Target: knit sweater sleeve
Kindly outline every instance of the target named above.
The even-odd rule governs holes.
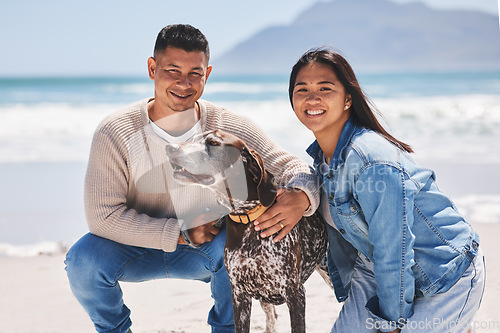
[[[170,218],[156,218],[144,213],[140,213],[132,207],[130,195],[131,178],[127,145],[128,130],[131,126],[125,116],[124,119],[104,122],[99,126],[94,135],[86,174],[84,195],[85,211],[90,232],[96,235],[124,244],[136,246],[160,249],[169,252],[175,250],[178,242],[179,234],[179,226],[176,219]]]
[[[305,192],[309,199],[311,205],[304,215],[309,216],[313,214],[319,205],[319,193],[318,180],[315,173],[309,165],[298,157],[286,151],[277,144],[256,125],[251,119],[222,108],[218,108],[206,102],[207,114],[207,129],[211,130],[220,129],[231,133],[237,136],[245,142],[250,148],[255,150],[262,158],[266,168],[275,178],[278,185],[290,188],[300,189]]]

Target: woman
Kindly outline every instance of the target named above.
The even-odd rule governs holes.
[[[321,206],[329,234],[329,270],[338,300],[346,301],[331,332],[466,332],[480,303],[484,287],[484,259],[479,246],[479,238],[471,227],[457,211],[451,201],[439,191],[434,181],[434,173],[415,164],[409,155],[412,151],[410,146],[394,138],[382,128],[361,89],[351,67],[342,56],[329,50],[322,49],[305,53],[294,66],[290,76],[289,95],[296,116],[314,134],[316,141],[306,150],[314,158],[314,166],[321,178],[324,193]]]

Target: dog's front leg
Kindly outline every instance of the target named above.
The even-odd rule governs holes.
[[[286,303],[288,307],[290,315],[291,329],[291,333],[305,333],[305,288],[301,283],[297,288],[288,287],[286,297]]]
[[[250,321],[251,315],[252,299],[248,296],[243,293],[235,294],[233,291],[233,307],[235,327],[235,333],[250,333]]]
[[[264,333],[276,333],[276,321],[278,316],[276,312],[275,306],[272,304],[261,301],[260,300],[260,304],[266,316],[266,329]]]

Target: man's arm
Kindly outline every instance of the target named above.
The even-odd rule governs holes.
[[[120,243],[137,246],[161,249],[168,252],[175,250],[178,242],[180,227],[176,219],[170,218],[156,218],[140,213],[127,205],[127,197],[129,189],[129,182],[133,181],[128,168],[129,161],[127,156],[128,152],[125,140],[120,137],[121,132],[116,130],[120,124],[104,122],[97,130],[93,139],[85,181],[85,191],[84,195],[85,209],[90,232],[94,234]]]

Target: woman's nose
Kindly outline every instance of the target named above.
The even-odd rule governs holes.
[[[306,101],[309,103],[315,103],[320,101],[318,100],[320,100],[318,95],[317,94],[313,92],[314,93],[309,93],[307,96]]]

